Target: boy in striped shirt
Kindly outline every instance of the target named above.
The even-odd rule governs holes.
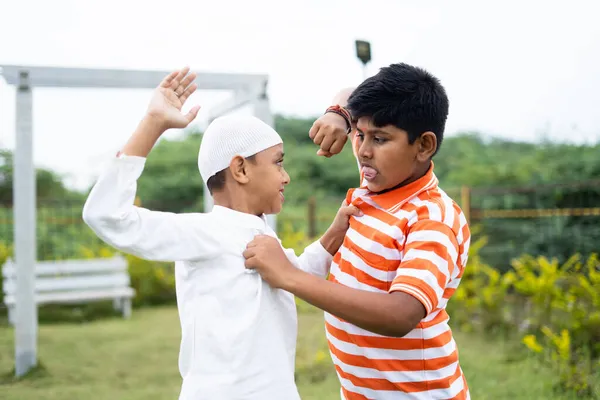
[[[257,270],[267,282],[290,292],[325,311],[326,331],[331,354],[340,381],[342,399],[469,399],[469,390],[459,362],[457,347],[450,328],[446,305],[460,283],[467,260],[470,241],[470,230],[460,207],[438,185],[432,159],[441,146],[449,106],[446,93],[438,79],[422,69],[405,64],[392,64],[366,80],[353,91],[341,91],[325,114],[314,123],[309,135],[320,147],[319,154],[328,157],[340,152],[351,132],[353,149],[360,169],[361,187],[347,191],[346,202],[358,206],[364,216],[353,217],[342,245],[333,260],[328,279],[320,279],[293,268],[272,238],[257,236],[245,252],[246,266]]]

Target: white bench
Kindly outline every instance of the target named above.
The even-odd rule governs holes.
[[[122,313],[124,318],[129,318],[131,314],[131,299],[135,296],[135,291],[130,285],[130,279],[125,258],[118,256],[113,258],[76,260],[46,261],[38,261],[35,266],[35,301],[37,305],[50,304],[78,304],[112,299],[114,308]],[[17,282],[17,268],[13,260],[8,259],[2,268],[4,301],[8,309],[9,322],[14,325],[15,319],[15,313]]]

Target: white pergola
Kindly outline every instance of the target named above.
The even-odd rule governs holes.
[[[17,288],[15,312],[15,368],[16,376],[22,376],[37,364],[37,338],[38,320],[35,298],[34,266],[36,261],[36,200],[35,171],[33,159],[33,131],[32,110],[33,106],[32,91],[35,87],[132,89],[154,89],[169,71],[98,69],[70,68],[14,65],[0,65],[1,73],[7,84],[16,86],[16,143],[14,155],[14,185],[13,189],[14,209],[14,257],[17,267]],[[211,108],[209,121],[243,106],[249,105],[253,106],[253,114],[270,125],[274,124],[266,91],[269,76],[258,74],[235,74],[199,72],[196,80],[199,90],[227,90],[234,93],[228,101]],[[206,212],[212,208],[212,199],[205,186],[204,206]],[[271,228],[276,229],[276,218],[271,214],[268,218]]]

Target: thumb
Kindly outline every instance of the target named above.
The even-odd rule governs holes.
[[[317,155],[320,156],[324,156],[328,158],[329,158],[333,155],[330,152],[320,149],[317,151]]]
[[[201,107],[201,106],[198,105],[193,107],[192,108],[185,116],[185,117],[189,124],[190,123],[195,119]]]

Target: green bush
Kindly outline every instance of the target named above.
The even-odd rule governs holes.
[[[136,290],[136,295],[133,301],[133,306],[142,306],[164,304],[173,304],[176,300],[174,263],[169,263],[153,262],[141,259],[133,256],[127,255],[128,265],[132,283],[132,287]]]
[[[484,236],[473,242],[468,265],[460,285],[448,305],[448,311],[453,321],[464,329],[477,330],[487,333],[499,331],[509,335],[516,334],[528,350],[536,354],[556,368],[559,379],[557,388],[575,393],[581,397],[586,396],[594,398],[600,394],[600,276],[600,264],[596,254],[583,261],[579,255],[574,255],[564,264],[542,257],[523,256],[513,261],[510,269],[504,274],[482,262],[479,252],[486,241]]]

